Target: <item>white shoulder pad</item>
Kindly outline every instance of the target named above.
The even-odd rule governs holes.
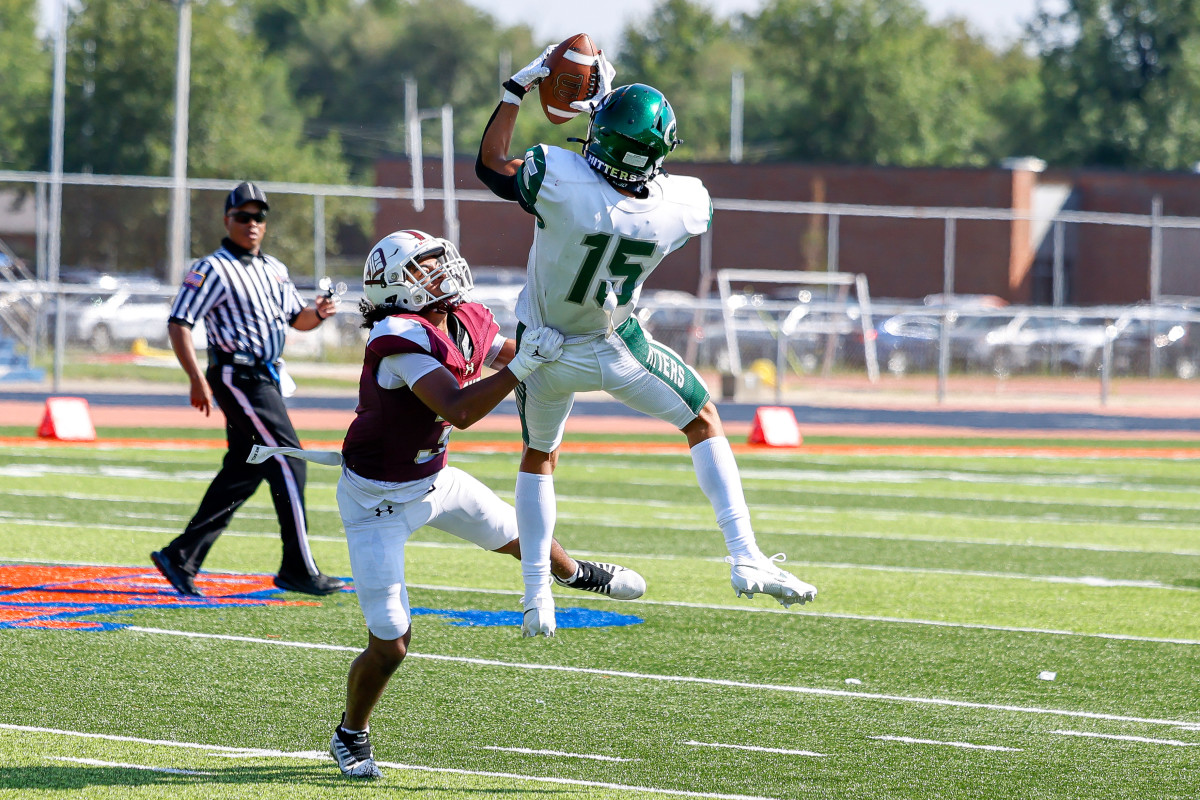
[[[399,336],[415,343],[426,353],[432,353],[428,333],[422,325],[414,320],[395,316],[389,316],[374,324],[369,334],[368,344],[383,336]]]
[[[703,234],[710,229],[712,218],[712,205],[710,196],[706,188],[698,178],[678,175],[666,175],[658,178],[665,202],[687,209],[683,217],[688,233],[693,236]]]

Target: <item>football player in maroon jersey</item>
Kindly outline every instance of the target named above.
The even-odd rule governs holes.
[[[520,346],[502,335],[489,309],[467,298],[473,283],[468,265],[451,242],[413,229],[390,234],[374,247],[364,266],[364,326],[369,330],[356,414],[343,443],[344,466],[336,495],[347,538],[355,588],[369,631],[369,643],[350,667],[346,710],[330,744],[342,772],[351,777],[379,777],[368,736],[368,719],[394,671],[404,659],[411,634],[409,602],[404,579],[404,546],[411,533],[428,524],[489,550],[521,559],[515,510],[476,478],[446,463],[451,428],[466,428],[487,414],[537,368],[558,358],[564,337],[547,327],[525,331]],[[551,574],[558,584],[622,599],[635,599],[645,591],[645,580],[635,572],[616,565],[572,559],[555,540],[550,551]],[[498,371],[481,378],[484,365]]]

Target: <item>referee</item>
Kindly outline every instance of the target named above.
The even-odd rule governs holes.
[[[336,311],[336,299],[321,295],[308,307],[294,286],[282,261],[260,252],[269,206],[265,193],[252,183],[242,182],[225,199],[224,225],[228,234],[219,249],[192,265],[172,305],[168,325],[170,343],[191,384],[190,404],[208,415],[215,403],[225,415],[228,449],[221,467],[184,532],[164,548],[151,554],[153,563],[177,591],[187,596],[202,596],[193,583],[210,548],[228,524],[236,510],[253,494],[264,478],[269,483],[283,542],[283,560],[274,582],[279,588],[314,595],[330,595],[346,584],[319,571],[308,545],[304,499],[306,466],[304,461],[277,455],[258,466],[245,463],[253,444],[300,447],[300,443],[288,415],[281,389],[280,359],[288,325],[300,331],[312,330]],[[191,328],[203,318],[208,338],[208,369],[202,373],[195,355]]]

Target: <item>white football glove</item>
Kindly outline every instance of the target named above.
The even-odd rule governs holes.
[[[550,74],[550,70],[545,64],[546,60],[553,51],[557,45],[551,44],[540,55],[512,76],[510,80],[528,90]]]
[[[562,334],[553,328],[540,327],[526,331],[522,337],[518,352],[507,366],[519,381],[523,381],[534,371],[543,365],[557,360],[561,354],[564,338]]]
[[[615,77],[615,69],[607,60],[601,50],[596,56],[597,76],[597,90],[591,97],[586,100],[572,102],[570,106],[577,111],[591,114],[611,91],[613,78]]]

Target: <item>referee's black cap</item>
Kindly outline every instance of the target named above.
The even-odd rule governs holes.
[[[252,182],[243,182],[233,189],[227,196],[225,200],[225,211],[239,207],[249,202],[259,202],[265,210],[270,208],[265,193]]]

